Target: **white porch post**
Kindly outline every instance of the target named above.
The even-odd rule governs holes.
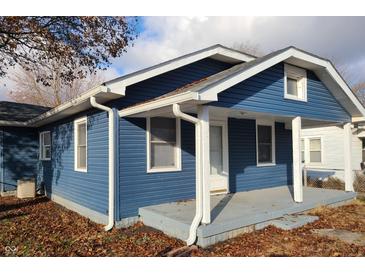
[[[347,191],[354,191],[353,185],[353,181],[352,160],[352,136],[351,123],[347,123],[343,126],[344,130],[344,169],[345,189]]]
[[[210,166],[210,146],[209,141],[210,139],[209,134],[210,130],[209,119],[209,110],[208,106],[200,105],[202,106],[198,106],[198,119],[200,120],[201,132],[201,142],[200,146],[201,152],[201,161],[200,165],[201,169],[201,178],[203,185],[203,209],[202,224],[209,224],[211,221],[210,196],[210,186],[209,182]]]
[[[293,162],[293,179],[294,197],[294,201],[297,202],[303,202],[303,191],[302,176],[301,149],[301,117],[295,117],[292,121],[292,140]]]

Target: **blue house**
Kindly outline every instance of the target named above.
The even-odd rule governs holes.
[[[188,244],[193,243],[200,234],[202,238],[214,235],[201,230],[214,224],[217,215],[213,207],[215,197],[231,197],[229,193],[285,188],[291,190],[293,204],[302,205],[313,196],[320,197],[329,193],[307,194],[302,182],[301,128],[329,125],[342,125],[345,131],[344,147],[351,146],[351,122],[353,118],[365,116],[365,110],[330,61],[293,47],[289,47],[258,58],[220,45],[216,45],[107,82],[86,92],[79,97],[52,109],[38,108],[30,115],[23,115],[23,111],[11,109],[15,103],[4,103],[4,116],[0,115],[1,191],[6,192],[16,185],[16,181],[24,177],[33,178],[52,200],[85,216],[96,222],[106,224],[106,229],[133,224],[146,209],[168,203],[173,207],[179,202],[193,199],[188,225],[182,221],[184,227],[188,227]],[[351,148],[345,155],[345,178],[347,194],[346,198],[352,197]],[[152,223],[159,218],[156,211],[150,210],[143,221],[163,230],[160,225]],[[244,227],[243,223],[232,222],[220,232],[232,231]],[[170,226],[176,223],[170,217],[163,220]]]

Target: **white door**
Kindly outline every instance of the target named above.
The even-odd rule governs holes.
[[[216,121],[214,122],[210,122],[210,186],[211,186],[210,190],[215,193],[228,192],[228,152],[227,127],[225,122],[220,122]]]

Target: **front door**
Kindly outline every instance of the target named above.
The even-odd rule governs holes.
[[[226,122],[222,121],[215,121],[210,123],[210,184],[211,188],[210,189],[212,193],[220,193],[228,191],[228,150],[227,129]]]

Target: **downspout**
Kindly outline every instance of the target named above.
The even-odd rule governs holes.
[[[196,240],[197,234],[197,230],[201,222],[203,215],[203,202],[202,191],[203,189],[201,177],[201,167],[200,169],[201,155],[200,145],[201,139],[201,131],[200,120],[194,117],[182,112],[178,104],[173,104],[173,112],[175,116],[182,119],[195,124],[196,154],[196,211],[195,216],[190,226],[189,236],[186,242],[188,246],[192,245]]]
[[[108,203],[108,224],[104,227],[105,231],[112,229],[114,225],[114,209],[115,175],[115,167],[116,167],[115,163],[114,136],[115,136],[114,131],[114,123],[115,125],[114,117],[114,113],[113,109],[97,103],[95,97],[90,97],[90,102],[92,106],[98,109],[103,110],[108,112],[108,156],[109,160],[108,167],[109,186]]]

